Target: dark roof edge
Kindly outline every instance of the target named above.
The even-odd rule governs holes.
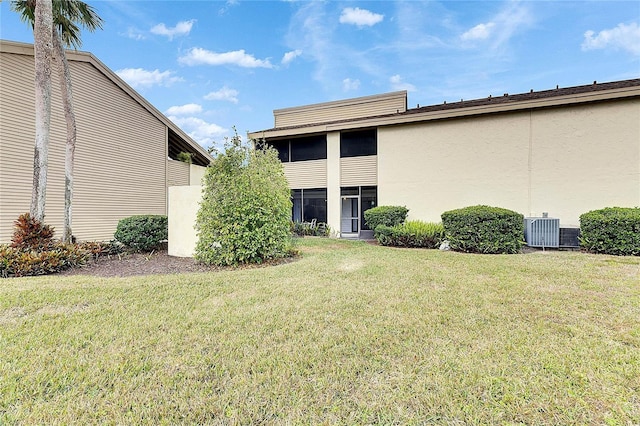
[[[491,96],[484,98],[439,104],[409,109],[405,112],[360,118],[339,120],[327,122],[285,127],[267,129],[248,133],[253,136],[270,132],[286,132],[290,130],[323,127],[335,127],[342,124],[363,122],[364,125],[375,126],[372,122],[379,120],[385,121],[385,125],[394,124],[387,119],[395,119],[399,120],[397,124],[401,123],[404,117],[427,114],[442,114],[469,109],[470,113],[461,115],[469,115],[492,112],[512,111],[520,109],[528,109],[606,100],[630,96],[617,94],[606,99],[585,98],[581,100],[573,99],[570,103],[568,99],[576,95],[586,95],[619,89],[640,88],[640,78],[602,83],[593,82],[593,84],[562,88],[558,87],[554,89],[510,95],[506,94],[496,97]],[[554,104],[544,101],[547,100],[551,101],[555,98],[567,98],[567,101]],[[640,96],[640,92],[630,95],[633,96]],[[517,108],[520,103],[523,108]]]

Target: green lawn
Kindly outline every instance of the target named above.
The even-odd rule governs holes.
[[[300,242],[301,260],[279,266],[212,273],[103,279],[83,276],[0,279],[0,424],[367,424],[640,424],[640,258],[617,257],[569,252],[541,252],[522,255],[475,255],[435,251],[385,248],[358,242],[305,238]]]

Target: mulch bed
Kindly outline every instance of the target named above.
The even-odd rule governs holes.
[[[255,268],[287,263],[295,261],[296,257],[280,259],[260,264],[245,265],[237,267],[225,267],[209,266],[197,263],[193,258],[188,258],[169,256],[166,250],[161,250],[150,253],[125,253],[118,255],[101,256],[97,260],[88,262],[84,267],[66,270],[58,274],[63,276],[84,275],[103,277],[122,277],[159,274],[175,274],[205,272],[211,272],[244,268]]]

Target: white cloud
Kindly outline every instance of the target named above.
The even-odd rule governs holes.
[[[196,20],[192,20],[186,21],[181,21],[177,23],[174,27],[168,27],[163,23],[158,24],[151,28],[151,32],[155,34],[166,36],[171,40],[176,36],[184,35],[188,35],[191,31],[192,27]]]
[[[183,81],[181,77],[174,76],[172,71],[164,71],[162,72],[157,69],[152,71],[141,69],[143,68],[124,68],[126,69],[117,70],[116,73],[118,75],[130,85],[134,88],[141,88],[150,87],[156,85],[168,86],[176,82]]]
[[[460,37],[462,41],[470,42],[477,41],[486,41],[492,49],[497,49],[505,45],[517,31],[521,31],[529,27],[533,21],[533,17],[529,9],[529,5],[514,1],[508,2],[506,7],[490,20],[485,23],[481,23],[464,32]]]
[[[640,28],[636,22],[626,25],[622,23],[611,29],[603,30],[596,34],[593,30],[585,32],[582,47],[583,51],[598,49],[604,49],[609,48],[625,50],[635,55],[640,55]]]
[[[372,26],[380,22],[384,19],[384,15],[380,14],[374,13],[365,9],[355,8],[348,7],[343,10],[339,19],[339,22],[345,24],[351,24],[355,25],[359,27],[368,26]]]
[[[282,64],[286,65],[302,54],[302,51],[298,49],[291,51],[284,54],[282,59],[281,62]]]
[[[232,7],[238,4],[238,0],[227,0],[224,6],[220,8],[218,12],[220,14],[218,15],[223,15]]]
[[[342,81],[343,85],[343,90],[346,91],[352,91],[357,90],[360,86],[360,80],[357,79],[353,80],[349,78],[347,78]]]
[[[168,118],[172,121],[188,134],[192,138],[197,142],[203,146],[210,146],[214,144],[217,138],[219,140],[229,133],[228,130],[214,123],[210,123],[196,117],[191,117],[169,116]]]
[[[174,116],[181,115],[189,115],[196,114],[202,112],[202,108],[201,105],[192,103],[179,106],[173,106],[166,110],[165,114]]]
[[[239,93],[237,90],[228,88],[226,85],[219,90],[214,92],[210,92],[210,93],[204,96],[204,99],[209,100],[219,100],[228,101],[237,104],[239,99],[237,97]]]
[[[409,83],[403,82],[401,76],[397,74],[392,76],[391,76],[389,80],[393,89],[394,90],[398,91],[400,90],[413,91],[417,90],[415,86]]]
[[[246,53],[245,50],[240,50],[221,53],[214,52],[201,48],[193,48],[188,51],[186,55],[179,57],[179,62],[190,66],[197,65],[235,65],[247,68],[274,68],[268,59],[263,60],[257,59],[252,55]]]
[[[136,28],[134,27],[129,27],[125,33],[120,33],[120,35],[123,35],[129,38],[137,41],[142,40],[146,38],[142,32]]]
[[[479,24],[462,34],[461,37],[462,40],[470,40],[487,39],[491,34],[492,30],[495,26],[496,23],[490,22],[485,24]]]

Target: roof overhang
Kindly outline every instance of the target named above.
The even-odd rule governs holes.
[[[371,127],[392,126],[396,125],[466,117],[490,114],[513,112],[545,108],[549,108],[640,97],[640,80],[630,80],[630,85],[623,87],[617,87],[612,83],[613,88],[607,89],[554,95],[550,93],[542,97],[504,102],[495,97],[492,104],[491,98],[473,101],[463,101],[448,105],[430,107],[410,109],[403,113],[390,114],[358,119],[344,120],[301,126],[295,126],[284,128],[276,128],[249,133],[249,137],[253,139],[263,139],[284,137]],[[516,98],[523,95],[514,95],[511,99]]]
[[[163,114],[97,58],[89,52],[70,50],[66,50],[66,56],[68,61],[72,61],[89,63],[125,92],[139,104],[160,121],[169,128],[169,143],[176,143],[182,148],[181,150],[192,154],[194,164],[206,166],[213,159],[209,153]],[[8,53],[31,56],[34,56],[34,49],[32,44],[16,42],[4,40],[0,40],[0,53]],[[172,131],[174,136],[170,137]]]

